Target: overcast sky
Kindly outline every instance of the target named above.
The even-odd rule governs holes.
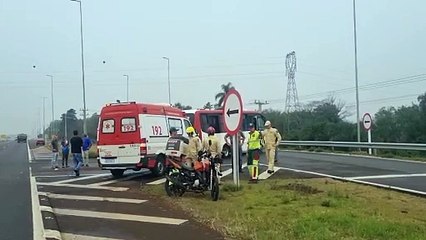
[[[231,82],[240,92],[247,108],[257,108],[250,103],[255,100],[270,101],[268,108],[284,110],[287,80],[284,63],[286,54],[292,51],[296,51],[298,70],[295,77],[301,103],[326,98],[332,90],[350,89],[345,91],[338,91],[334,96],[346,103],[350,111],[355,114],[354,57],[352,0],[244,1],[221,0],[199,1],[83,0],[83,11],[87,106],[90,114],[99,111],[104,104],[119,99],[126,100],[126,82],[123,74],[130,75],[130,100],[167,103],[167,62],[162,57],[169,56],[171,67],[171,95],[173,103],[178,102],[200,108],[208,101],[214,102],[214,96],[220,89],[221,84]],[[45,74],[54,75],[55,119],[69,108],[82,109],[82,98],[79,7],[78,3],[67,0],[0,0],[0,108],[1,116],[0,133],[34,132],[40,126],[42,111],[42,97],[46,96],[46,121],[51,119],[50,79]],[[416,95],[426,91],[426,76],[405,79],[409,84],[391,80],[426,74],[426,0],[357,0],[358,55],[361,113],[368,112],[374,113],[382,106],[410,104],[416,101]],[[389,81],[384,84],[364,86],[384,81]],[[354,115],[347,120],[355,121]]]

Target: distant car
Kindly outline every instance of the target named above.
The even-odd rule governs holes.
[[[19,143],[23,142],[24,144],[27,140],[27,135],[25,134],[19,134],[17,137],[17,142]]]
[[[41,138],[38,138],[36,141],[36,146],[44,146],[45,144],[45,140]]]

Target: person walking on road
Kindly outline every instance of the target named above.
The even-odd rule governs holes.
[[[68,163],[69,151],[69,144],[67,140],[65,139],[61,142],[62,152],[62,168],[67,167],[67,168],[69,167]]]
[[[242,145],[243,145],[245,141],[245,137],[242,131],[240,130],[237,134],[237,138],[239,142],[239,172],[241,173],[244,171],[242,170],[243,160]],[[233,145],[232,138],[229,134],[228,134],[227,133],[224,137],[225,143],[232,148],[232,143]],[[232,163],[233,165],[233,160]]]
[[[91,140],[86,133],[85,135],[84,133],[83,144],[83,153],[84,165],[87,167],[89,167],[89,151],[92,145],[92,141]]]
[[[267,173],[271,174],[274,173],[275,154],[278,144],[281,140],[281,136],[277,129],[272,127],[271,123],[270,121],[266,121],[265,125],[265,129],[262,133],[262,136],[264,140],[265,146],[266,157],[268,161],[268,169]]]
[[[258,181],[258,176],[259,172],[258,168],[260,156],[261,142],[261,134],[259,131],[255,130],[254,124],[250,122],[249,127],[250,132],[249,130],[248,147],[247,162],[248,170],[249,168],[250,178],[249,183],[257,183]]]
[[[51,168],[55,170],[58,170],[58,160],[59,150],[57,137],[54,135],[53,134],[51,143],[52,153]]]
[[[75,174],[77,177],[80,176],[80,169],[83,163],[82,155],[83,141],[81,137],[79,136],[78,135],[78,131],[74,129],[73,134],[74,136],[72,137],[70,141],[71,145],[71,152],[73,156],[74,166],[74,170]]]

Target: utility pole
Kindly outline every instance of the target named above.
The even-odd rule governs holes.
[[[46,142],[45,131],[45,100],[48,98],[46,97],[42,97],[43,103],[43,108],[42,123],[42,132],[44,141]]]
[[[254,103],[254,104],[258,105],[258,111],[261,112],[262,112],[262,106],[265,105],[270,104],[266,101],[263,102],[259,100],[255,100]]]
[[[360,116],[359,99],[359,95],[358,78],[358,74],[357,55],[357,43],[356,24],[356,9],[355,0],[353,0],[353,15],[354,35],[354,53],[355,75],[356,95],[356,100],[357,116],[357,120],[356,118],[357,124],[357,140],[359,143],[361,139],[360,136]]]
[[[69,0],[71,1],[79,3],[80,21],[80,32],[81,52],[81,59],[82,77],[82,81],[83,101],[83,132],[87,134],[87,124],[86,119],[87,113],[86,100],[85,81],[85,73],[84,54],[84,46],[83,27],[83,17],[82,4],[81,0]]]
[[[53,85],[54,77],[51,75],[47,75],[45,76],[50,77],[51,83],[51,106],[52,110],[51,108],[52,114],[52,121],[50,131],[50,137],[52,137],[55,131],[54,124],[55,126],[54,115],[54,83]]]

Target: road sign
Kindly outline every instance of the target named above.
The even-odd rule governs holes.
[[[225,128],[226,132],[230,135],[234,135],[237,134],[240,129],[240,128],[242,121],[242,116],[243,106],[241,97],[239,93],[234,89],[230,89],[232,90],[229,90],[224,99],[223,115]]]
[[[371,129],[372,125],[372,118],[370,114],[369,113],[365,113],[362,119],[362,122],[365,130],[368,131]]]

